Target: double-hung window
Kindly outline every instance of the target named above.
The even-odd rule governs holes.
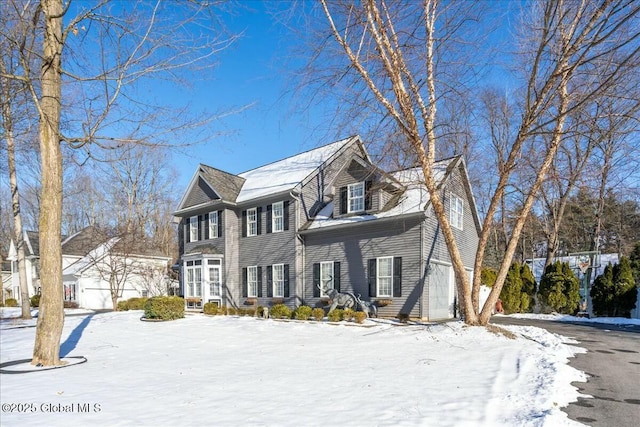
[[[272,266],[273,282],[273,297],[285,297],[285,283],[284,264],[276,264]]]
[[[391,297],[393,292],[393,257],[382,257],[377,259],[377,296],[382,297]]]
[[[257,234],[257,223],[258,219],[257,214],[257,208],[252,208],[247,210],[247,214],[246,218],[247,224],[247,235],[250,236],[256,236]]]
[[[187,297],[201,297],[202,293],[202,260],[196,260],[192,261],[186,261],[186,268],[185,293]]]
[[[198,241],[198,216],[191,216],[189,220],[189,233],[190,241],[193,242]]]
[[[208,225],[209,229],[209,239],[221,237],[218,234],[218,223],[219,219],[217,210],[209,213],[209,221]]]
[[[365,182],[361,182],[357,183],[348,185],[348,213],[360,212],[365,210]]]
[[[247,266],[247,297],[254,298],[258,296],[258,266]]]
[[[284,202],[277,202],[272,205],[272,232],[280,232],[284,230]]]
[[[334,263],[331,261],[327,262],[320,262],[320,279],[321,295],[322,297],[326,296],[325,290],[331,289],[335,289],[334,280]]]
[[[463,218],[464,209],[463,200],[459,197],[455,195],[451,194],[450,201],[450,222],[452,226],[458,229],[463,230]]]

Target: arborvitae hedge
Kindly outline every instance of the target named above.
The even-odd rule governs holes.
[[[565,314],[572,314],[576,312],[578,308],[580,300],[578,279],[567,263],[562,263],[558,261],[546,267],[544,274],[541,279],[539,289],[539,295],[542,302],[553,310]]]
[[[629,258],[622,257],[619,263],[614,265],[608,264],[605,268],[604,272],[596,278],[593,285],[590,293],[592,300],[594,313],[599,316],[630,317],[630,311],[635,308],[637,299],[637,290]]]

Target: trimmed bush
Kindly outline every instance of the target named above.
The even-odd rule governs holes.
[[[353,321],[355,313],[353,309],[349,308],[345,308],[343,312],[343,320],[346,321]]]
[[[579,281],[567,263],[562,263],[558,261],[546,267],[539,286],[539,295],[542,302],[556,312],[564,314],[573,314],[578,308],[580,300],[579,289]]]
[[[131,310],[144,310],[145,305],[148,299],[149,298],[141,297],[134,297],[127,300],[128,309]]]
[[[356,314],[354,315],[356,323],[361,324],[365,322],[363,321],[367,318],[367,314],[365,312],[359,311],[354,313]]]
[[[319,308],[314,308],[312,311],[312,317],[317,321],[322,321],[324,317],[325,313],[324,314],[324,309],[317,307]]]
[[[407,323],[409,320],[409,314],[407,313],[399,313],[397,316],[398,319],[400,323]]]
[[[236,315],[238,314],[238,310],[236,308],[232,307],[227,307],[226,310],[226,314],[229,315]]]
[[[290,319],[292,313],[290,308],[283,304],[276,304],[269,310],[269,314],[271,318],[280,319]]]
[[[311,317],[312,313],[312,308],[308,306],[304,305],[301,305],[294,310],[294,318],[298,320],[307,320]]]
[[[203,309],[204,314],[211,315],[217,315],[219,310],[219,306],[218,303],[214,302],[209,302],[204,304]]]
[[[18,305],[18,303],[16,299],[12,298],[7,298],[5,301],[5,306],[8,307],[17,307]]]
[[[174,296],[158,296],[147,299],[144,309],[146,318],[151,319],[172,320],[185,317],[184,316],[185,303],[183,298]]]
[[[328,316],[328,320],[332,322],[338,322],[342,320],[343,319],[344,311],[343,309],[336,309],[329,313]]]
[[[128,311],[129,309],[129,305],[127,301],[119,301],[117,304],[117,311]]]
[[[40,307],[39,306],[40,298],[40,294],[35,294],[37,295],[32,296],[30,300],[30,303],[31,307],[36,308]]]

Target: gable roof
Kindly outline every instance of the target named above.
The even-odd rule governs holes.
[[[93,226],[89,226],[70,236],[62,242],[62,254],[67,255],[84,256],[101,244],[106,240],[105,235]]]
[[[369,158],[358,136],[352,136],[254,169],[235,175],[220,170],[206,165],[200,164],[180,202],[174,215],[192,209],[205,206],[214,201],[210,199],[188,206],[189,195],[197,189],[198,179],[203,179],[212,190],[219,196],[222,201],[234,203],[244,203],[253,200],[290,191],[314,174],[324,165],[331,161],[344,150],[352,144],[358,143],[364,157]]]
[[[388,174],[404,185],[406,190],[397,200],[396,204],[377,213],[334,218],[332,216],[334,205],[333,201],[327,204],[312,221],[306,224],[304,229],[310,231],[330,227],[351,225],[376,220],[389,218],[404,215],[424,214],[430,199],[430,195],[424,183],[424,175],[420,166],[399,171]],[[456,167],[464,164],[461,155],[436,162],[433,166],[435,178],[439,186],[443,185]],[[477,214],[474,214],[474,220],[478,226]],[[475,211],[475,203],[472,199],[474,213]]]

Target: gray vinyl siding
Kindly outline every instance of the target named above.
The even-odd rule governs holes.
[[[301,193],[301,198],[302,207],[300,210],[301,220],[300,224],[303,224],[310,219],[314,217],[317,213],[324,205],[332,200],[333,194],[338,188],[334,188],[334,181],[337,175],[344,166],[345,159],[349,159],[360,153],[357,144],[350,144],[337,159],[321,167],[316,175],[303,186]]]
[[[190,216],[197,216],[201,224],[200,229],[200,234],[198,237],[198,241],[190,242],[186,242],[186,237],[189,233],[189,225],[188,221],[190,217],[181,218],[181,227],[183,231],[182,236],[182,240],[184,247],[182,254],[186,254],[199,251],[198,247],[206,246],[208,250],[214,249],[213,253],[224,254],[228,231],[227,230],[226,222],[228,214],[235,216],[233,212],[229,210],[223,210],[222,219],[222,236],[216,238],[204,239],[205,235],[204,228],[209,226],[204,217],[210,211],[204,211]],[[222,209],[211,209],[211,211],[217,211]]]
[[[226,299],[226,305],[236,306],[240,305],[241,287],[239,268],[239,243],[236,237],[240,228],[238,213],[230,209],[225,209],[223,215],[224,251],[225,256],[224,261],[223,295]]]
[[[402,257],[402,296],[392,298],[394,303],[379,309],[379,316],[393,317],[402,312],[417,318],[420,314],[419,302],[422,291],[420,249],[420,217],[408,218],[359,224],[345,229],[329,229],[307,234],[305,238],[305,286],[303,298],[306,304],[313,307],[322,305],[320,298],[314,297],[313,264],[325,261],[340,262],[340,292],[352,292],[356,297],[359,293],[363,301],[375,301],[376,297],[369,297],[368,272],[368,259],[388,256]]]
[[[369,169],[366,168],[356,161],[352,161],[337,177],[335,181],[334,209],[333,212],[334,217],[342,216],[340,212],[340,189],[351,184],[368,181],[372,181],[374,188],[380,177]],[[374,212],[380,210],[381,206],[380,196],[381,191],[375,190],[370,193],[371,201],[371,209],[368,210]]]
[[[198,177],[197,183],[187,197],[182,207],[185,208],[203,203],[208,202],[212,200],[219,199],[218,195],[207,185],[201,177]]]
[[[247,205],[239,209],[237,234],[239,241],[238,260],[238,297],[241,305],[244,301],[242,294],[242,268],[249,266],[257,266],[262,267],[262,297],[258,299],[258,305],[267,306],[272,305],[272,298],[267,296],[267,266],[275,264],[289,264],[289,297],[284,299],[284,303],[291,307],[296,306],[296,234],[294,217],[295,211],[295,200],[289,200],[288,210],[289,214],[289,229],[274,233],[267,233],[267,205],[285,200],[281,198],[262,202],[258,205]],[[261,207],[262,211],[258,219],[261,223],[261,235],[242,237],[242,210]]]

